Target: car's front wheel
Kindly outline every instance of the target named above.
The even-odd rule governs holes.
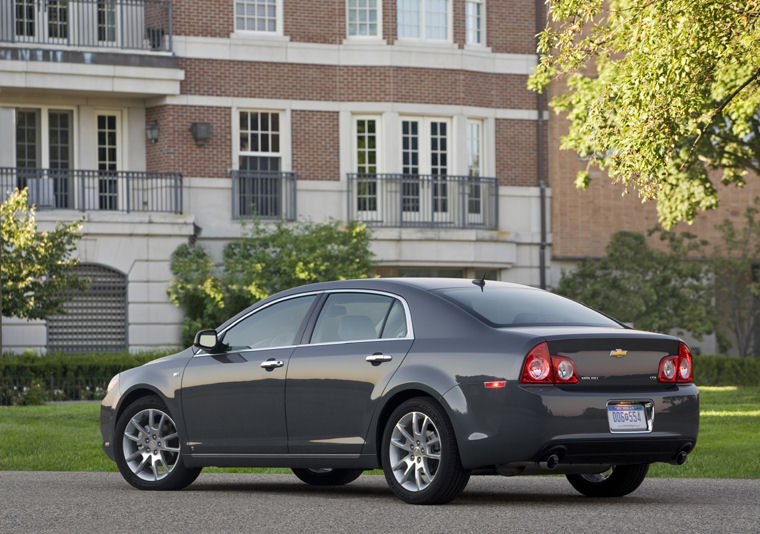
[[[582,494],[589,497],[619,497],[629,494],[638,488],[645,478],[649,468],[649,464],[613,466],[609,471],[597,474],[570,474],[566,476],[571,485]]]
[[[441,504],[451,501],[463,490],[469,480],[470,472],[464,469],[461,464],[453,428],[446,415],[438,405],[430,399],[421,397],[407,400],[395,409],[388,420],[382,440],[381,460],[386,479],[393,492],[403,501],[413,504]]]
[[[114,436],[114,449],[117,466],[125,480],[138,489],[151,490],[175,490],[184,488],[195,480],[202,469],[185,467],[181,453],[180,439],[176,425],[164,404],[157,396],[142,397],[127,407],[117,420]]]
[[[362,474],[363,470],[345,469],[319,468],[293,468],[292,471],[299,479],[308,484],[319,486],[344,485],[353,481]]]

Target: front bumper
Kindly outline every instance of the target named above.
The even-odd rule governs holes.
[[[495,465],[545,461],[549,455],[556,454],[561,464],[630,464],[674,461],[679,452],[691,452],[697,441],[699,418],[698,389],[692,384],[683,384],[660,390],[603,391],[547,385],[525,385],[510,381],[502,390],[487,390],[480,383],[460,385],[443,397],[455,405],[465,407],[450,412],[456,434],[463,466],[468,469],[483,468]],[[612,400],[651,402],[654,410],[651,431],[639,432],[611,433],[607,417],[607,403]]]

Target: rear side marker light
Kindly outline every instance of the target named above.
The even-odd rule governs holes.
[[[493,389],[504,388],[506,385],[506,381],[486,381],[488,382],[484,382],[484,384],[485,388],[489,389]]]
[[[550,355],[548,345],[544,342],[534,347],[528,354],[525,361],[521,378],[521,382],[528,383],[563,384],[578,382],[577,373],[574,363],[570,358],[559,356]]]
[[[688,348],[684,343],[679,343],[678,354],[667,356],[661,359],[659,366],[658,377],[658,382],[671,383],[687,383],[693,381],[693,364],[692,357]]]

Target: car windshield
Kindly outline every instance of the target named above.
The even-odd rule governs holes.
[[[622,327],[619,323],[581,304],[549,292],[528,288],[500,287],[486,284],[482,291],[480,287],[443,289],[438,291],[442,296],[458,305],[490,325],[496,327],[502,327],[524,325],[583,325],[613,327]]]

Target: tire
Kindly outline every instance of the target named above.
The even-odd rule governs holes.
[[[596,474],[570,474],[566,476],[571,485],[582,494],[589,497],[619,497],[629,494],[638,488],[645,478],[649,468],[649,464],[613,466],[611,472]]]
[[[451,501],[465,488],[471,473],[462,467],[453,428],[446,414],[432,399],[420,397],[405,401],[392,412],[386,425],[381,443],[381,461],[387,483],[397,497],[409,504],[441,504]]]
[[[113,443],[116,464],[124,479],[134,487],[144,490],[179,490],[191,484],[201,472],[201,468],[186,468],[181,455],[181,447],[176,425],[163,402],[157,396],[142,397],[127,407],[119,417],[116,424]]]
[[[332,469],[328,468],[318,469],[305,468],[307,469],[292,468],[293,473],[302,481],[310,485],[319,486],[334,486],[345,485],[355,480],[362,474],[363,470],[345,469]]]

